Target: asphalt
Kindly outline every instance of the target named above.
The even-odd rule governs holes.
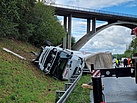
[[[110,103],[137,103],[137,84],[135,83],[135,79],[130,77],[122,77],[118,78],[114,77],[109,77],[107,78],[102,78],[102,83],[104,86],[103,95],[104,93],[105,99],[104,97],[105,101],[105,102]],[[91,103],[95,103],[93,101],[93,92],[91,89],[90,96]]]

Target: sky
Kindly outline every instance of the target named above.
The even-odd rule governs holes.
[[[112,52],[112,54],[123,54],[124,52],[128,47],[133,37],[133,36],[130,35],[131,29],[125,27],[119,26],[112,26],[102,31],[96,35],[80,49],[80,51],[85,51],[94,53],[99,52]],[[111,12],[121,13],[133,15],[137,15],[137,0],[53,0],[55,3],[56,4],[64,5],[73,6],[84,8],[100,10]],[[71,34],[74,38],[75,36],[76,41],[86,34],[86,28],[87,22],[86,24],[86,19],[84,19],[72,18],[72,32]],[[98,21],[96,22],[96,26],[98,26],[103,24],[106,22]],[[63,17],[58,16],[59,19],[62,23]]]

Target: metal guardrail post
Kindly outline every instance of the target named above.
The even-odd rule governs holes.
[[[135,81],[137,85],[137,61],[135,61]]]
[[[92,77],[93,87],[93,93],[94,99],[94,103],[99,103],[103,101],[102,94],[102,86],[101,77]]]
[[[134,69],[135,81],[136,85],[137,83],[137,53],[134,53],[132,57],[133,62],[132,60],[133,63],[133,67],[135,67]]]
[[[94,68],[94,64],[91,64],[91,69],[92,79],[93,87],[93,91],[94,103],[99,103],[103,101],[102,94],[102,86],[101,77],[100,70],[95,70]]]
[[[91,64],[91,71],[94,70],[94,64]]]
[[[56,98],[55,103],[56,103],[65,92],[66,91],[57,90],[56,93]]]
[[[71,83],[65,83],[65,91],[73,84]]]
[[[76,78],[70,78],[70,83],[73,83],[74,82]]]

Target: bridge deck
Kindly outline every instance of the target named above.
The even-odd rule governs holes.
[[[106,11],[107,12],[103,11],[98,12],[100,11],[99,10],[93,11],[95,10],[90,9],[92,10],[86,8],[84,9],[76,9],[74,6],[73,8],[68,6],[69,7],[64,6],[66,7],[62,7],[57,5],[52,5],[55,7],[55,11],[56,15],[63,16],[69,16],[67,15],[72,14],[72,17],[81,18],[87,19],[91,19],[95,17],[97,19],[95,20],[108,21],[113,22],[114,20],[114,22],[118,20],[123,21],[133,22],[137,22],[137,15],[131,15],[119,13],[111,13],[110,11],[110,13]]]

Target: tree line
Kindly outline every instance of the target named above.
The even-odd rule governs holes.
[[[122,54],[113,54],[113,57],[120,59],[125,57],[128,58],[132,58],[133,55],[136,55],[137,57],[137,38],[135,37],[134,37],[127,48],[126,49],[124,53]]]
[[[39,1],[36,2],[36,0],[0,0],[0,28],[0,38],[6,37],[11,38],[18,39],[20,40],[29,42],[37,46],[40,46],[46,40],[48,40],[52,42],[53,44],[58,45],[62,43],[62,40],[66,33],[63,27],[60,23],[56,16],[54,16],[55,12],[53,11],[55,11],[54,7],[50,7]]]

